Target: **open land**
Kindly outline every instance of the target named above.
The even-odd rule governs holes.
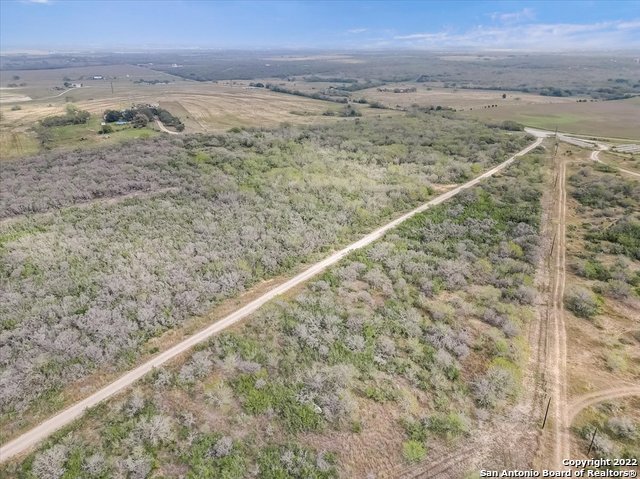
[[[637,151],[640,97],[632,56],[566,55],[284,52],[258,53],[179,53],[1,56],[0,100],[0,254],[2,262],[0,420],[2,449],[22,444],[0,468],[9,477],[385,477],[475,478],[479,469],[560,467],[563,457],[585,457],[594,431],[593,457],[638,457],[640,373],[640,168]],[[123,110],[135,104],[156,104],[184,122],[184,132],[167,126],[157,116],[139,128],[116,124],[101,135],[104,110]],[[77,110],[91,114],[86,123],[44,127],[44,119]],[[504,162],[528,144],[525,156]]]

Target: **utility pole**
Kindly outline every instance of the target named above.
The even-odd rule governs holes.
[[[549,410],[551,399],[551,397],[549,397],[548,403],[546,409],[545,415],[543,421],[542,427],[540,428],[544,429],[546,422]]]
[[[587,454],[588,457],[589,455],[591,450],[596,436],[597,430],[597,426],[594,430],[594,432],[591,441]]]
[[[112,83],[112,80],[110,83],[111,87],[112,97],[114,94],[113,81]]]

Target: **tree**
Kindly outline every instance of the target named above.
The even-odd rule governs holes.
[[[143,128],[147,126],[149,120],[148,120],[147,116],[141,113],[137,113],[134,117],[132,121],[133,127],[136,128]]]
[[[109,123],[114,122],[121,120],[123,116],[121,112],[116,110],[106,110],[104,114],[104,120]]]
[[[67,115],[75,115],[78,111],[78,110],[77,106],[71,103],[68,103],[65,108]]]
[[[113,132],[113,128],[111,125],[107,124],[103,125],[99,131],[99,134],[108,134]]]

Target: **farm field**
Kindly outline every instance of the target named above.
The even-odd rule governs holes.
[[[501,108],[505,106],[520,106],[524,109],[531,105],[546,104],[550,103],[562,105],[575,102],[575,98],[545,96],[517,91],[483,90],[445,88],[413,82],[411,83],[388,83],[382,86],[367,89],[354,93],[355,97],[359,95],[368,100],[376,101],[393,108],[409,108],[415,104],[422,107],[439,106],[453,108],[457,110],[481,109],[486,106],[497,104]],[[411,89],[416,88],[416,92],[400,93],[394,93],[393,89]],[[378,91],[380,89],[392,91]],[[502,98],[504,93],[507,98]]]
[[[52,464],[72,476],[89,469],[96,475],[141,474],[242,477],[250,470],[262,478],[301,474],[321,478],[365,476],[369,473],[392,476],[429,474],[429,465],[458,450],[467,460],[457,460],[450,473],[461,477],[483,460],[497,466],[511,460],[532,461],[523,446],[516,457],[507,453],[516,435],[521,445],[535,438],[525,432],[531,426],[529,413],[513,414],[512,407],[531,394],[522,388],[527,360],[526,338],[534,317],[536,267],[540,258],[541,189],[553,179],[546,172],[550,157],[541,150],[520,159],[500,175],[408,221],[371,246],[350,255],[318,279],[262,309],[244,325],[216,337],[196,351],[147,377],[135,390],[108,401],[54,437],[22,462],[2,465],[5,474],[36,474]],[[488,433],[493,438],[490,448],[476,441]],[[476,451],[473,456],[463,452],[470,447]]]
[[[513,120],[528,126],[552,130],[558,129],[563,132],[614,138],[636,140],[640,139],[640,131],[637,127],[640,123],[640,96],[632,99],[577,103],[545,104],[529,105],[522,107],[515,105],[507,105],[489,109],[475,109],[471,112],[463,113],[467,116],[489,121]]]
[[[33,101],[14,103],[3,103],[0,107],[0,152],[3,158],[19,156],[24,150],[33,151],[33,147],[21,147],[37,143],[36,134],[29,129],[38,121],[46,117],[63,113],[67,104],[72,103],[82,110],[89,111],[94,117],[94,124],[106,109],[123,109],[141,103],[159,104],[182,119],[186,126],[185,133],[218,132],[235,127],[276,127],[282,123],[305,124],[334,122],[337,117],[324,115],[328,112],[339,112],[341,105],[297,96],[276,93],[263,89],[251,88],[241,82],[225,84],[207,83],[188,81],[144,68],[127,65],[114,66],[13,72],[28,84],[24,91],[33,97]],[[88,139],[83,143],[69,140],[65,145],[72,148],[99,143],[110,143],[140,135],[135,133],[114,135],[107,141],[97,136],[97,130],[89,133],[84,126],[73,126],[74,137]],[[78,79],[98,73],[104,76],[105,80],[83,80],[83,87],[71,89],[62,95],[51,90],[52,86],[60,85],[64,78]],[[357,109],[364,117],[381,115],[381,111],[369,109],[367,105],[358,105]],[[147,80],[167,80],[169,84],[134,84],[140,78]],[[384,112],[393,116],[396,112]]]

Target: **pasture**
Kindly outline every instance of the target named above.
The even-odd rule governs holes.
[[[466,112],[465,115],[487,121],[494,121],[513,120],[528,126],[552,130],[556,128],[564,132],[601,137],[636,139],[640,138],[640,96],[632,99],[605,101],[538,104],[529,104],[524,108],[520,105],[506,105],[488,109],[476,109]]]
[[[513,105],[517,107],[550,103],[559,104],[572,103],[576,100],[563,97],[553,97],[515,91],[503,90],[483,90],[448,88],[444,88],[412,82],[413,83],[397,83],[387,84],[382,87],[370,88],[354,94],[357,99],[358,94],[369,101],[376,101],[393,108],[408,108],[414,105],[422,107],[437,106],[449,107],[458,110],[464,110],[481,108],[488,105],[498,104],[500,106]],[[394,93],[393,89],[409,89],[416,88],[416,92],[402,93]],[[506,94],[506,98],[502,98],[503,94]]]

